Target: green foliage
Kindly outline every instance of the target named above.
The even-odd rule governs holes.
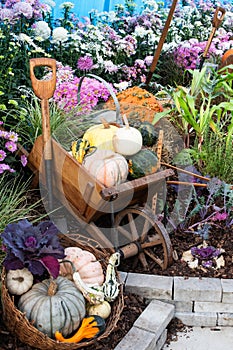
[[[36,207],[39,203],[39,201],[33,204],[28,205],[27,201],[26,194],[29,190],[30,179],[26,182],[22,181],[19,177],[13,179],[9,181],[9,178],[3,174],[0,177],[0,218],[1,216],[0,225],[0,232],[2,232],[6,226],[10,223],[17,221],[24,218],[36,218],[37,214]]]
[[[231,138],[231,142],[227,142],[227,136],[223,134],[219,135],[215,133],[209,133],[204,136],[204,140],[202,150],[200,157],[203,163],[202,166],[202,172],[212,177],[216,176],[223,181],[230,184],[233,184],[232,157],[233,153],[232,136]]]
[[[30,99],[25,100],[24,105],[22,109],[20,109],[24,111],[24,118],[20,118],[20,114],[15,113],[15,119],[18,114],[19,116],[18,122],[15,127],[15,129],[21,136],[22,145],[29,150],[31,149],[37,137],[42,134],[42,121],[41,104],[39,99],[32,93]],[[53,133],[57,128],[61,126],[65,123],[66,117],[65,113],[60,109],[57,106],[54,102],[50,102],[50,125],[51,133]]]

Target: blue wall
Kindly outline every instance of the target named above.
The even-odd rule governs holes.
[[[80,18],[84,16],[89,16],[88,13],[93,9],[99,10],[98,11],[98,12],[115,10],[114,9],[115,4],[120,4],[124,5],[125,1],[123,0],[75,0],[73,1],[71,0],[72,4],[73,2],[75,6],[72,11]],[[61,11],[59,8],[60,5],[66,1],[67,0],[56,0],[56,6],[53,11],[55,19],[61,16]],[[134,0],[137,5],[137,11],[140,11],[140,9],[143,4],[142,0]]]

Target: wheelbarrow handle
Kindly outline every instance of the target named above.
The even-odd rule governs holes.
[[[34,59],[30,59],[30,76],[32,84],[33,89],[36,96],[42,100],[46,99],[47,100],[53,96],[56,86],[56,61],[55,59],[47,58],[32,58]],[[35,75],[34,70],[36,67],[43,67],[41,66],[46,66],[52,69],[52,78],[49,80],[41,80],[37,79]]]

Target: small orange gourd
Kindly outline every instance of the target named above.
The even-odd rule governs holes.
[[[93,315],[88,317],[83,318],[82,324],[78,330],[72,337],[68,338],[64,338],[61,332],[57,331],[55,332],[55,336],[56,340],[60,342],[73,343],[77,343],[84,339],[90,339],[96,337],[104,332],[106,326],[105,324],[105,320],[101,317],[97,315]]]

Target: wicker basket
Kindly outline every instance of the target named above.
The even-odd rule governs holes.
[[[123,289],[121,285],[119,296],[117,298],[112,304],[112,313],[106,321],[106,328],[104,333],[97,337],[88,341],[83,341],[79,343],[60,343],[52,339],[34,327],[28,320],[23,313],[19,311],[14,303],[14,299],[8,292],[6,285],[6,273],[3,268],[1,279],[2,279],[2,297],[3,319],[5,324],[10,332],[15,334],[19,339],[22,342],[38,349],[51,350],[55,349],[58,350],[71,350],[92,345],[97,341],[108,337],[115,327],[119,319],[124,306]],[[76,246],[89,251],[95,255],[96,259],[101,262],[103,270],[106,271],[107,264],[109,256],[104,250],[100,250],[90,245],[85,245],[79,241],[74,240],[66,235],[62,235],[60,239],[63,246],[65,248],[69,246]]]

